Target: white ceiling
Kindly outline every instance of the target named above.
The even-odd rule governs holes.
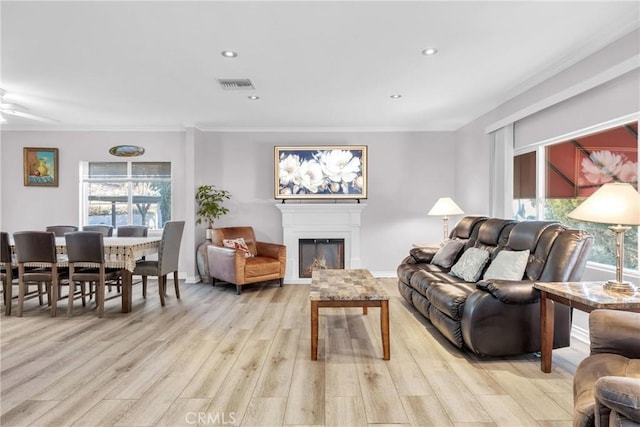
[[[1,1],[2,41],[0,87],[6,90],[5,102],[16,102],[29,108],[29,112],[58,119],[57,125],[10,117],[2,129],[181,129],[189,125],[202,129],[289,130],[456,130],[519,93],[640,26],[639,1],[537,1],[533,2],[499,1],[371,1],[189,2]],[[223,91],[216,81],[220,78],[250,78],[255,85],[254,91]],[[434,57],[420,55],[423,49],[434,46],[440,50]],[[237,58],[227,59],[219,53],[226,48],[238,52]],[[253,93],[261,98],[255,102],[247,98]],[[390,99],[391,94],[402,94],[401,99]]]

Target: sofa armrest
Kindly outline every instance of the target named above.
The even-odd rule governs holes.
[[[207,249],[210,276],[229,283],[239,284],[239,279],[244,279],[244,271],[246,260],[244,253],[234,249],[210,245]]]
[[[534,281],[518,281],[496,280],[495,280],[477,282],[476,288],[489,293],[500,301],[506,304],[531,304],[539,302],[540,298],[539,292],[533,287]]]
[[[418,263],[430,263],[439,248],[412,248],[410,251],[410,256]]]
[[[606,426],[609,426],[609,419],[611,412],[640,424],[640,378],[623,377],[615,376],[605,376],[600,378],[596,381],[594,394],[596,403],[595,410],[596,425]]]
[[[629,312],[620,310],[615,310],[599,309],[590,313],[589,318],[590,346],[591,354],[604,353],[612,353],[621,355],[629,358],[640,359],[640,313]]]
[[[256,241],[257,255],[258,256],[271,258],[280,259],[284,253],[286,258],[286,246],[278,244]]]

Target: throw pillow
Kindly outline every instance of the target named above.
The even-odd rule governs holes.
[[[468,282],[476,282],[482,274],[483,269],[489,258],[489,252],[478,248],[468,248],[462,255],[458,261],[451,269],[450,274],[460,278]]]
[[[458,255],[464,244],[461,240],[447,240],[438,250],[432,259],[431,264],[437,265],[443,268],[451,268]]]
[[[530,253],[530,250],[520,251],[513,251],[503,250],[498,253],[496,257],[490,264],[483,277],[484,280],[494,279],[503,280],[522,280],[527,264]]]
[[[249,250],[248,246],[243,238],[237,238],[235,239],[223,239],[223,246],[241,251],[242,251],[247,259],[253,256]]]

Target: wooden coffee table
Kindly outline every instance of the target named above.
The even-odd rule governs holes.
[[[374,278],[368,270],[362,269],[340,270],[313,270],[309,297],[311,304],[311,360],[317,360],[319,307],[363,307],[363,314],[367,314],[368,307],[380,307],[381,332],[383,348],[383,360],[390,360],[389,325],[389,296],[382,287],[378,279]]]
[[[610,309],[640,312],[640,293],[629,295],[614,293],[603,289],[603,282],[536,282],[533,287],[540,291],[541,298],[540,303],[541,323],[541,371],[547,373],[551,372],[554,331],[554,301],[580,310],[589,313],[596,309]]]

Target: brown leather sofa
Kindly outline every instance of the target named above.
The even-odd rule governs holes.
[[[399,290],[402,296],[434,325],[442,335],[458,347],[480,355],[501,356],[529,353],[540,351],[540,323],[539,292],[532,287],[536,281],[578,281],[583,273],[593,242],[593,237],[584,231],[569,229],[560,223],[549,221],[518,221],[478,216],[465,216],[450,233],[450,240],[459,241],[463,246],[452,265],[470,248],[478,248],[489,252],[489,263],[484,267],[485,271],[501,251],[530,251],[523,276],[517,280],[480,280],[469,282],[450,274],[452,269],[433,264],[437,249],[413,248],[397,269]],[[555,311],[553,348],[570,346],[572,311],[568,306],[558,306]]]
[[[640,313],[611,310],[595,310],[589,315],[590,355],[581,362],[576,370],[573,383],[574,405],[573,427],[594,426],[640,426]]]
[[[237,293],[241,293],[241,287],[247,284],[276,280],[282,286],[286,268],[286,247],[283,245],[257,241],[252,227],[226,227],[213,229],[212,244],[207,247],[209,271],[214,287],[217,280],[235,284]],[[232,240],[242,238],[246,244],[249,253],[248,257],[243,251],[224,246],[224,240]]]

